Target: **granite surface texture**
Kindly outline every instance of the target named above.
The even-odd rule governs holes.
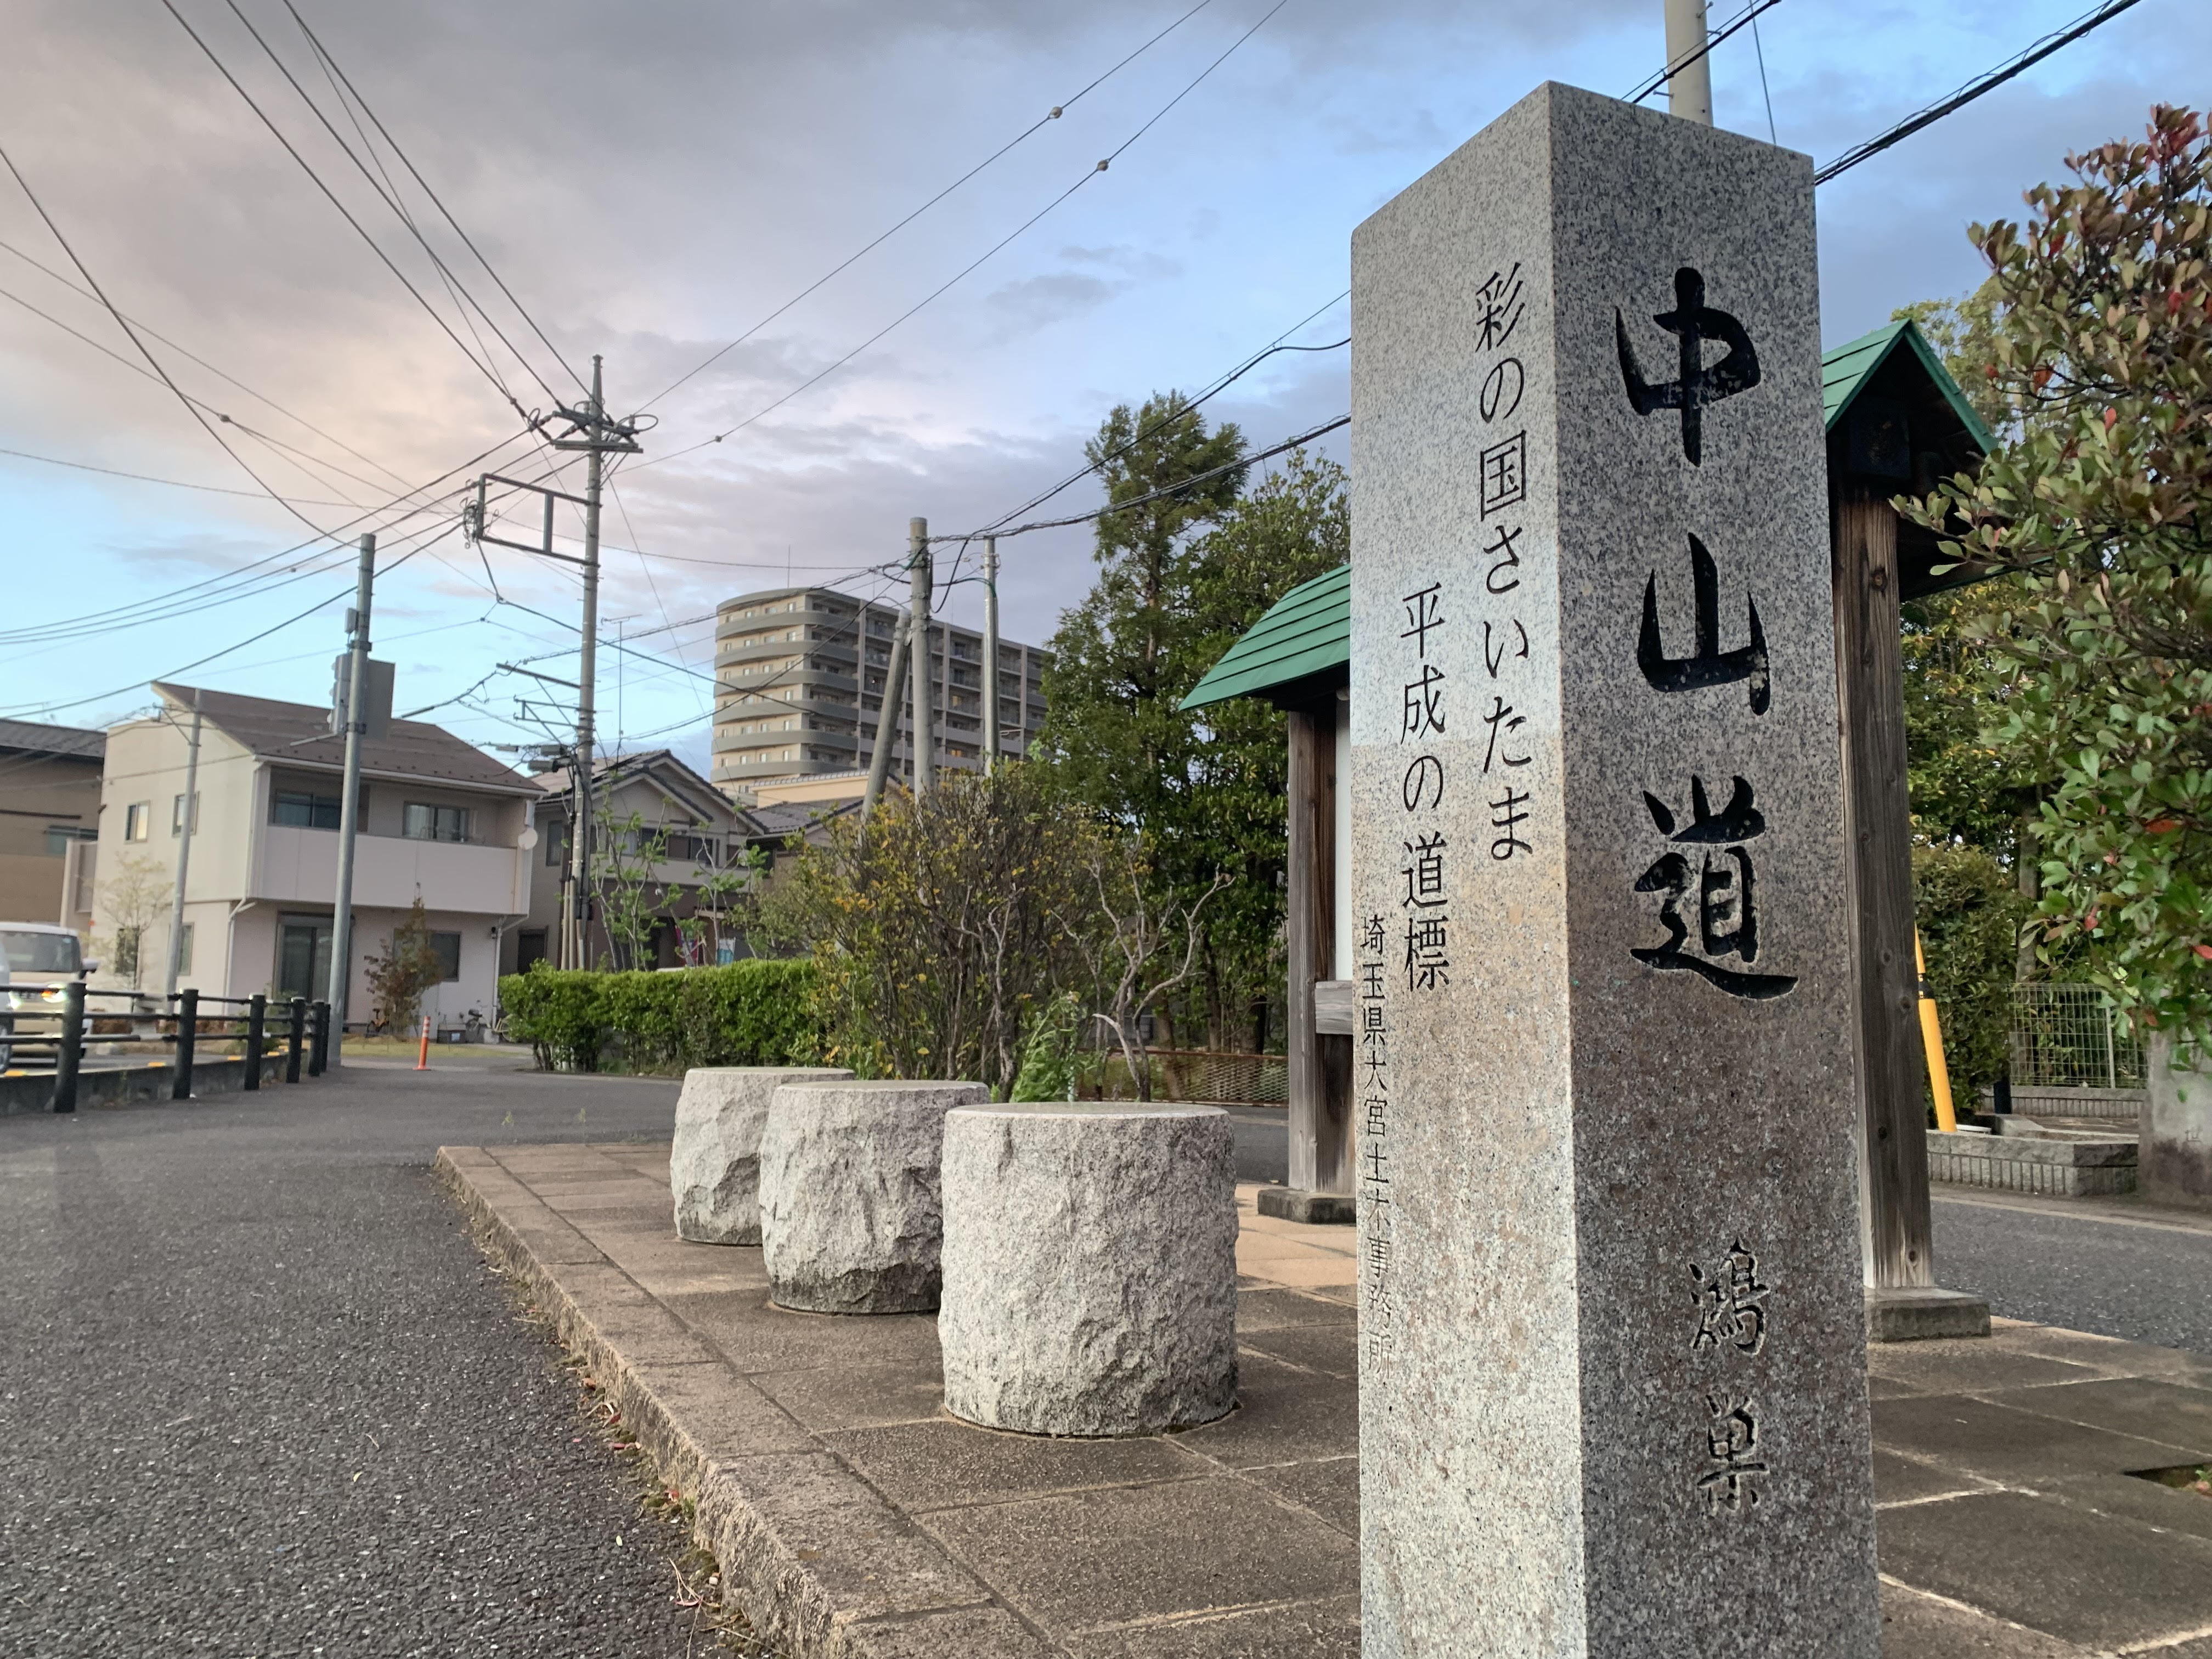
[[[1805,157],[1559,85],[1543,86],[1360,226],[1353,240],[1353,857],[1358,939],[1364,1615],[1368,1659],[1470,1655],[1874,1655],[1879,1645],[1856,1190],[1850,1009],[1810,168]]]
[[[696,1067],[686,1072],[678,1105],[672,1154],[672,1182],[677,1235],[689,1242],[757,1246],[761,1241],[758,1194],[760,1142],[773,1092],[784,1082],[849,1080],[853,1073],[843,1067]]]
[[[1211,1107],[1052,1105],[966,1106],[946,1115],[944,1149],[944,1285],[939,1326],[947,1410],[972,1424],[1037,1435],[1102,1437],[1146,1435],[1212,1422],[1236,1404],[1237,1209],[1233,1132],[1226,1113]]]
[[[981,1085],[952,1082],[851,1081],[781,1085],[773,1096],[759,1151],[763,1257],[776,1304],[795,1310],[835,1315],[929,1312],[939,1305],[943,1221],[939,1170],[946,1112],[988,1099]]]

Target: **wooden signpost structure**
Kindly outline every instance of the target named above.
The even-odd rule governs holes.
[[[1901,520],[1889,502],[1899,494],[1925,494],[1934,478],[1972,466],[1994,441],[1917,328],[1900,322],[1839,346],[1822,357],[1838,669],[1858,1010],[1859,1096],[1864,1128],[1862,1216],[1871,1336],[1877,1340],[1986,1333],[1987,1304],[1936,1288],[1932,1259],[1922,1081],[1925,1065],[1916,1003],[1900,633],[1900,605],[1972,574],[1944,571],[1934,537]],[[1339,894],[1344,888],[1338,740],[1349,688],[1350,569],[1343,567],[1291,590],[1203,678],[1183,704],[1194,711],[1234,696],[1256,696],[1288,713],[1287,994],[1290,1183],[1262,1191],[1262,1208],[1297,1220],[1351,1222],[1355,1150],[1350,1103],[1352,1001]]]

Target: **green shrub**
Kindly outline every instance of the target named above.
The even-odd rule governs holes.
[[[756,959],[724,966],[657,972],[556,970],[541,965],[500,981],[501,1000],[510,1038],[531,1043],[542,1069],[677,1073],[698,1066],[773,1065],[810,1060],[820,1051],[820,1035],[814,1004],[815,966],[809,961]]]
[[[2018,894],[2013,875],[1984,851],[1967,846],[1917,847],[1912,852],[1916,920],[1926,959],[1927,980],[1937,1006],[1952,1086],[1963,1109],[1973,1108],[1975,1090],[2002,1074],[2008,1060],[2012,989],[2016,975],[2020,930],[2031,915],[2032,902]]]

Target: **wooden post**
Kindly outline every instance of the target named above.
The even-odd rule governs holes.
[[[1316,987],[1331,977],[1334,933],[1336,743],[1333,708],[1316,713],[1294,708],[1288,713],[1286,926],[1288,964],[1288,1187],[1261,1192],[1262,1212],[1304,1222],[1352,1222],[1351,1118],[1352,1038],[1347,1026],[1333,1018],[1326,1033],[1317,1015]]]
[[[1858,994],[1858,1090],[1864,1127],[1861,1212],[1867,1285],[1871,1291],[1934,1286],[1917,976],[1914,971],[1913,914],[1901,658],[1897,517],[1886,499],[1867,489],[1839,486],[1832,509],[1833,586],[1855,979]]]

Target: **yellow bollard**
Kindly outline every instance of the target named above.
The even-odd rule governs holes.
[[[1916,968],[1918,992],[1918,1010],[1927,1065],[1938,1127],[1946,1132],[1955,1131],[1957,1126],[1952,1091],[1943,1048],[1939,1012],[1927,980],[1924,954],[1916,927],[1915,933]]]

